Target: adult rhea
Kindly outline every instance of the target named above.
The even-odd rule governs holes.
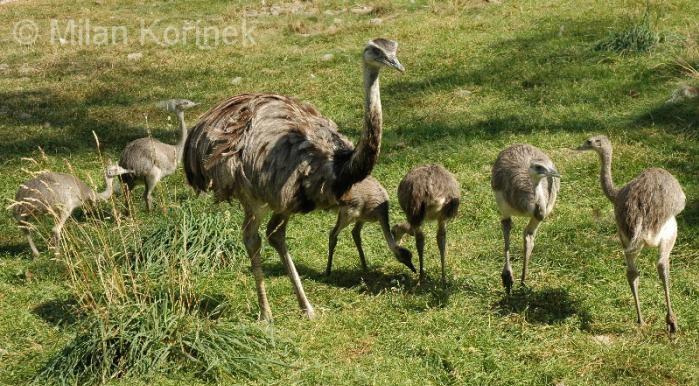
[[[308,318],[315,316],[313,308],[307,299],[299,276],[287,248],[285,236],[290,215],[337,207],[341,198],[353,185],[370,175],[379,154],[382,132],[382,115],[379,86],[379,71],[384,67],[405,71],[396,56],[397,42],[376,38],[368,43],[363,52],[364,85],[365,89],[364,130],[356,147],[338,131],[336,123],[322,116],[314,106],[286,96],[271,94],[242,94],[227,99],[205,114],[190,132],[185,147],[184,166],[189,184],[197,191],[213,190],[217,201],[237,199],[244,208],[243,240],[251,262],[256,283],[261,319],[270,321],[272,316],[266,293],[260,256],[261,240],[258,229],[267,211],[274,213],[267,225],[267,239],[280,256],[290,278],[300,307]]]

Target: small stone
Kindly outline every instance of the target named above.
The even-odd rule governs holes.
[[[242,84],[243,78],[239,76],[234,78],[230,81],[231,86],[232,85],[238,85]]]
[[[29,114],[25,112],[21,112],[17,114],[17,118],[21,120],[27,120],[31,118],[32,116]]]
[[[329,61],[333,60],[334,56],[333,54],[327,53],[321,57],[322,62],[323,61]]]
[[[595,335],[594,337],[593,335],[593,340],[598,343],[602,345],[608,346],[609,345],[612,343],[611,337],[607,335]]]
[[[140,52],[134,52],[136,53],[131,53],[127,55],[127,59],[132,61],[136,61],[140,60],[143,56],[144,55]]]
[[[457,95],[461,97],[467,97],[471,95],[472,95],[472,91],[464,89],[458,89],[456,92]]]
[[[383,20],[380,18],[374,18],[369,21],[370,26],[371,25],[379,25],[383,23]]]
[[[44,122],[42,125],[43,128],[49,128],[51,127],[51,123],[49,122]]]
[[[361,7],[356,7],[351,9],[351,12],[358,15],[365,15],[371,13],[374,9],[373,7],[367,6],[359,6]]]
[[[0,63],[0,71],[7,71],[9,69],[9,65],[5,63]]]

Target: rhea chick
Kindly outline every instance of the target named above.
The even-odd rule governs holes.
[[[182,160],[183,150],[188,131],[184,118],[184,111],[198,105],[198,104],[186,99],[173,99],[161,102],[157,105],[169,112],[175,112],[178,118],[180,129],[180,139],[176,145],[167,144],[150,137],[139,138],[127,144],[120,157],[119,165],[132,171],[121,177],[127,189],[126,200],[136,184],[145,184],[144,196],[148,211],[152,210],[152,192],[161,179],[174,173]]]
[[[437,239],[441,263],[441,274],[442,284],[446,285],[446,277],[445,268],[447,223],[457,216],[460,200],[460,186],[454,175],[440,165],[433,164],[417,167],[408,172],[399,185],[398,190],[399,203],[407,218],[407,222],[393,227],[393,233],[398,243],[406,232],[415,237],[419,260],[419,277],[420,283],[424,283],[424,234],[422,228],[423,224],[426,220],[437,221],[438,225]]]
[[[65,223],[75,209],[82,206],[108,200],[114,192],[113,179],[130,171],[117,165],[111,165],[106,168],[104,176],[106,188],[101,192],[96,192],[77,177],[68,174],[49,172],[42,173],[20,185],[15,197],[15,201],[11,206],[17,224],[25,235],[34,256],[38,256],[39,252],[34,243],[31,233],[31,220],[43,215],[52,215],[56,221],[52,230],[54,244],[60,252],[60,235]]]
[[[577,150],[593,150],[598,154],[601,162],[600,180],[604,194],[614,205],[615,219],[619,236],[624,249],[627,271],[627,279],[632,292],[637,312],[637,323],[643,324],[638,294],[639,274],[635,261],[641,250],[645,246],[659,248],[659,259],[657,263],[657,270],[664,287],[666,307],[666,322],[668,331],[674,333],[677,329],[676,318],[672,310],[670,299],[670,254],[674,246],[677,235],[677,227],[676,216],[685,209],[686,197],[681,186],[675,177],[666,170],[659,168],[647,169],[623,187],[617,188],[614,184],[612,176],[612,144],[605,135],[589,137]]]
[[[560,176],[553,163],[545,153],[536,147],[526,144],[516,144],[505,149],[498,156],[492,168],[491,185],[500,214],[504,241],[504,266],[501,274],[503,285],[509,295],[514,281],[510,260],[510,233],[512,226],[512,216],[518,216],[531,218],[524,230],[524,258],[521,281],[524,286],[538,226],[551,214],[555,204],[560,185]]]
[[[328,259],[326,271],[326,276],[331,273],[333,257],[339,234],[344,228],[353,223],[355,224],[352,232],[353,240],[357,248],[363,271],[367,271],[367,265],[362,246],[361,232],[365,222],[378,222],[382,228],[383,234],[389,248],[393,253],[396,259],[414,272],[415,268],[412,262],[412,254],[407,249],[397,245],[391,232],[389,220],[389,200],[387,192],[375,177],[370,176],[353,185],[347,193],[340,197],[340,203],[336,225],[330,233]]]

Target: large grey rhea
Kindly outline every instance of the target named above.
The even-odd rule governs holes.
[[[382,114],[379,86],[379,71],[384,67],[404,71],[396,56],[397,43],[386,39],[374,39],[367,44],[363,52],[363,73],[365,93],[364,114],[364,129],[356,147],[341,134],[333,121],[322,116],[314,106],[286,96],[271,94],[244,94],[231,97],[204,114],[190,132],[185,146],[184,167],[189,184],[197,191],[212,190],[217,201],[238,199],[244,210],[243,238],[255,278],[261,319],[270,320],[272,316],[266,293],[260,257],[261,238],[258,231],[265,214],[270,211],[274,213],[267,225],[267,239],[279,254],[290,278],[300,307],[308,318],[314,317],[314,310],[305,295],[302,284],[286,244],[286,227],[291,215],[308,212],[318,208],[329,209],[340,205],[339,199],[356,183],[365,179],[371,172],[377,160],[382,137]]]
[[[615,187],[612,176],[612,146],[610,140],[604,135],[590,137],[577,150],[593,150],[598,154],[601,162],[600,182],[605,196],[613,203],[618,234],[624,249],[627,280],[631,289],[637,313],[637,323],[644,324],[638,295],[639,273],[635,261],[644,246],[659,247],[659,258],[657,264],[657,271],[663,285],[666,305],[666,324],[669,332],[675,332],[677,328],[676,318],[672,310],[670,298],[670,257],[677,235],[677,223],[675,217],[685,208],[686,197],[677,179],[666,170],[659,168],[647,169],[621,188]]]

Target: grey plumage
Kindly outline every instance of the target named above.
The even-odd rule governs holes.
[[[396,259],[415,272],[415,268],[412,263],[412,254],[406,249],[397,245],[391,232],[389,220],[389,199],[388,194],[381,184],[374,177],[370,176],[355,184],[339,199],[340,203],[336,225],[330,233],[329,238],[328,260],[326,271],[327,276],[331,273],[333,257],[339,233],[350,224],[355,224],[352,234],[359,255],[363,270],[368,270],[362,246],[361,231],[365,222],[378,222],[381,226],[384,237],[389,247]]]
[[[144,197],[148,210],[152,210],[152,193],[155,187],[161,179],[175,172],[182,158],[182,152],[186,138],[187,130],[184,118],[184,111],[197,105],[192,101],[184,99],[173,99],[160,102],[156,105],[170,112],[175,112],[178,118],[181,134],[180,141],[175,145],[166,144],[150,137],[140,138],[127,144],[120,157],[119,165],[132,171],[132,173],[125,174],[121,178],[127,189],[127,202],[129,192],[138,184],[145,184]]]
[[[424,234],[422,230],[423,223],[427,220],[438,221],[437,241],[440,253],[442,284],[446,284],[446,277],[445,268],[447,223],[457,215],[460,202],[460,186],[454,175],[440,165],[433,164],[417,167],[408,172],[399,184],[398,191],[399,204],[406,215],[407,222],[393,227],[393,233],[398,243],[406,233],[415,236],[419,262],[419,271],[420,283],[424,282]]]
[[[643,246],[659,247],[659,259],[657,265],[658,274],[663,284],[667,311],[666,320],[667,328],[671,333],[677,330],[676,319],[671,307],[669,285],[670,254],[673,248],[677,235],[677,225],[675,217],[685,208],[686,198],[681,186],[675,177],[664,169],[658,168],[647,169],[623,187],[617,188],[614,184],[612,176],[612,146],[610,141],[605,135],[589,137],[577,150],[593,150],[598,153],[601,163],[600,179],[603,191],[613,204],[618,233],[624,250],[627,269],[627,277],[636,307],[638,324],[643,323],[638,294],[639,273],[635,261]]]
[[[104,177],[106,188],[101,192],[96,192],[79,179],[69,174],[46,172],[42,173],[20,185],[15,196],[15,202],[10,206],[15,219],[25,235],[32,251],[35,256],[40,255],[31,237],[31,221],[39,216],[50,215],[54,217],[55,223],[53,230],[53,236],[56,247],[60,248],[60,233],[66,221],[74,210],[79,207],[92,204],[109,199],[113,192],[113,178],[129,171],[117,165],[109,165],[105,171]]]
[[[304,213],[319,208],[333,208],[340,204],[339,200],[351,186],[367,177],[371,172],[379,153],[382,131],[382,116],[379,87],[379,68],[386,67],[403,70],[396,57],[397,43],[383,39],[375,39],[366,46],[363,54],[365,97],[365,128],[356,147],[338,132],[336,124],[323,116],[311,105],[285,96],[270,94],[243,94],[227,99],[203,115],[189,134],[185,148],[184,166],[188,182],[197,191],[213,190],[215,198],[220,201],[236,199],[241,202],[245,213],[243,239],[253,267],[262,319],[271,319],[271,311],[267,300],[260,258],[261,239],[258,230],[266,211],[274,213],[267,226],[267,238],[280,256],[287,270],[301,308],[310,319],[314,312],[304,293],[302,284],[286,246],[285,234],[289,217],[295,213]]]
[[[514,281],[511,267],[509,250],[510,244],[510,233],[512,225],[511,216],[529,217],[530,220],[524,231],[524,257],[521,284],[525,284],[528,266],[534,245],[536,233],[539,225],[553,211],[560,186],[559,174],[550,158],[542,150],[527,144],[515,144],[503,150],[498,156],[492,168],[491,183],[500,214],[504,240],[504,265],[501,277],[506,291],[510,293]]]

